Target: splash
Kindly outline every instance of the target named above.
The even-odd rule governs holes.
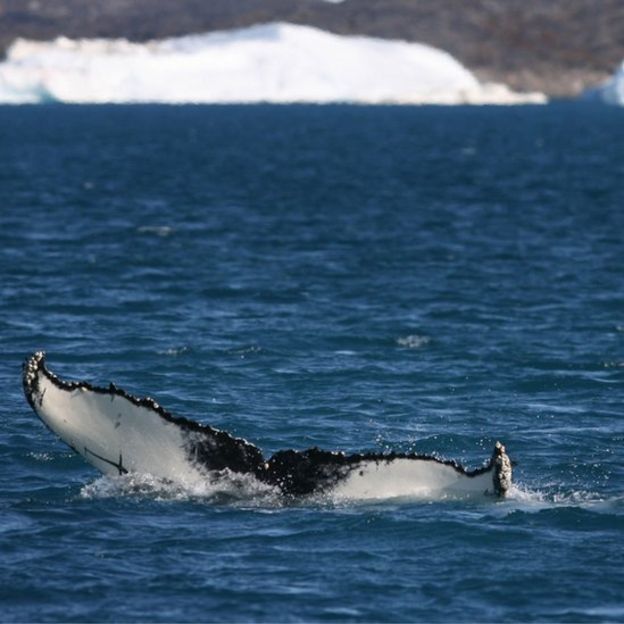
[[[559,484],[532,486],[521,483],[514,483],[510,489],[506,498],[493,508],[495,514],[504,517],[516,512],[529,513],[537,513],[548,510],[571,508],[581,509],[601,513],[611,513],[623,508],[624,496],[606,496],[598,492],[587,490],[567,489]]]
[[[261,482],[250,475],[235,474],[224,470],[221,474],[216,474],[210,479],[183,479],[175,482],[148,474],[136,473],[118,476],[105,475],[83,486],[80,491],[80,497],[84,499],[128,498],[149,499],[159,501],[198,501],[213,504],[241,504],[273,507],[283,504],[283,499],[277,489]]]
[[[624,508],[624,496],[606,498],[595,492],[577,490],[563,491],[560,487],[544,488],[535,488],[525,484],[514,484],[504,500],[483,496],[478,493],[452,492],[424,488],[407,494],[398,490],[396,483],[391,480],[381,481],[369,489],[365,496],[359,496],[353,490],[347,495],[342,491],[330,491],[295,499],[285,499],[279,490],[259,481],[252,476],[236,474],[225,471],[209,480],[198,480],[188,479],[183,482],[175,482],[145,474],[131,474],[119,476],[104,475],[80,488],[79,497],[86,500],[111,499],[123,498],[161,502],[184,502],[270,510],[292,507],[356,508],[389,504],[408,505],[438,503],[479,505],[477,509],[495,517],[504,518],[518,512],[533,514],[546,510],[572,508],[608,513]]]

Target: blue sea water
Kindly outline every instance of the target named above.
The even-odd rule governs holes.
[[[0,619],[9,622],[38,621],[355,621],[624,621],[624,189],[623,111],[580,104],[541,107],[157,107],[0,107],[0,451]],[[230,487],[192,491],[135,477],[103,478],[48,431],[27,406],[21,391],[21,362],[38,348],[47,351],[49,368],[66,378],[116,384],[137,395],[151,395],[173,413],[210,424],[251,440],[268,453],[281,449],[408,450],[439,454],[476,468],[489,456],[494,440],[503,439],[515,463],[515,489],[507,500],[380,500],[364,502],[283,501]]]

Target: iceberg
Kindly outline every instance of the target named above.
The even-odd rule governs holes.
[[[608,104],[624,106],[624,60],[610,79],[600,86],[596,88],[588,90],[584,94],[585,99],[601,101]]]
[[[540,93],[519,94],[498,83],[480,83],[472,73],[446,52],[422,44],[385,40],[361,36],[340,36],[311,27],[284,23],[271,23],[241,29],[135,43],[122,39],[73,40],[61,37],[47,43],[18,39],[10,47],[0,67],[0,103],[62,102],[67,103],[319,103],[342,102],[370,104],[496,104],[541,103],[547,99]]]

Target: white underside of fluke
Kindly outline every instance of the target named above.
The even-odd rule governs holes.
[[[493,486],[493,469],[476,476],[469,476],[458,471],[451,466],[433,460],[398,458],[390,461],[368,461],[355,468],[348,476],[334,487],[331,492],[333,498],[339,500],[359,500],[403,497],[412,498],[438,498],[446,496],[453,498],[469,497],[495,494]]]
[[[80,387],[70,391],[60,388],[43,373],[39,373],[40,404],[35,404],[36,412],[46,425],[74,450],[104,474],[116,475],[132,472],[150,474],[156,477],[180,482],[205,477],[190,461],[184,447],[185,443],[182,429],[174,423],[168,422],[151,409],[136,405],[123,396],[102,394]]]

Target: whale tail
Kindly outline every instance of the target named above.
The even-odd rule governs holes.
[[[466,496],[487,494],[504,497],[511,487],[512,465],[503,444],[497,442],[490,460],[480,468],[468,470],[455,461],[414,453],[354,453],[332,452],[314,448],[303,451],[283,450],[266,459],[260,449],[246,440],[189,419],[174,416],[150,398],[138,398],[111,384],[107,387],[99,387],[83,381],[65,381],[46,369],[44,353],[38,352],[26,360],[23,371],[23,384],[26,397],[33,410],[50,429],[94,467],[106,474],[117,475],[141,473],[176,482],[212,479],[225,472],[251,475],[264,484],[278,488],[285,495],[300,496],[328,492],[337,498],[354,499],[407,496],[452,495]]]

